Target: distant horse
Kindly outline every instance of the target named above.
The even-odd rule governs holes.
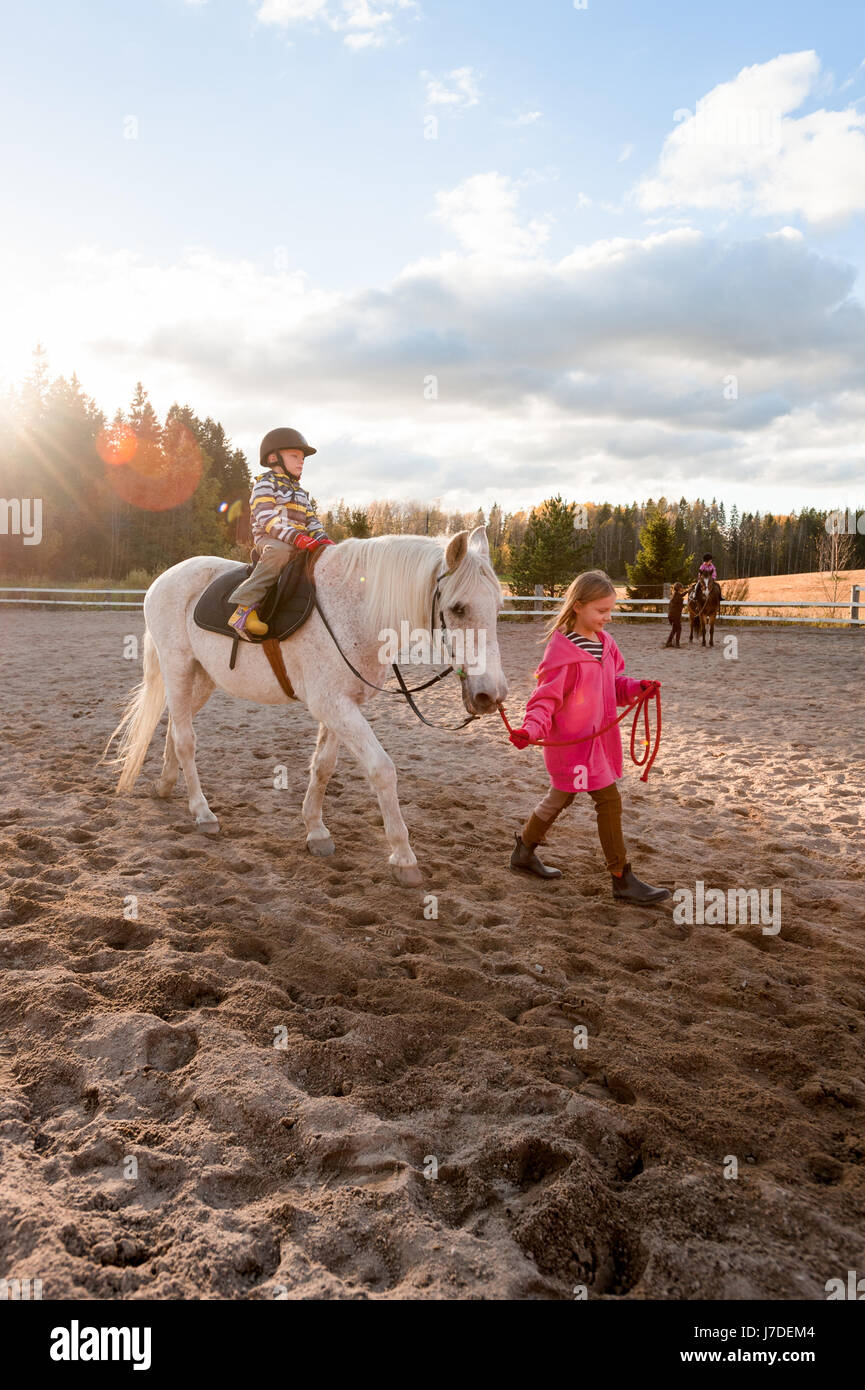
[[[702,646],[706,646],[706,633],[708,628],[710,637],[709,646],[714,646],[714,632],[715,620],[718,615],[722,598],[722,591],[719,584],[709,576],[703,576],[689,592],[688,601],[690,624],[689,642],[693,641],[695,631],[699,630],[702,637]]]
[[[390,672],[382,643],[404,623],[423,634],[441,619],[449,634],[463,633],[464,649],[479,653],[475,662],[464,661],[460,673],[463,704],[470,716],[494,713],[508,693],[495,632],[502,591],[491,564],[485,527],[441,541],[430,537],[401,535],[347,540],[324,550],[315,567],[315,589],[333,636],[315,610],[301,629],[280,644],[290,684],[320,725],[302,812],[309,851],[321,857],[334,853],[334,843],[322,818],[324,796],[342,742],[363,768],[381,809],[393,876],[404,886],[420,886],[422,879],[399,806],[395,768],[360,709],[379,687]],[[190,558],[168,569],[154,581],[144,598],[143,679],[130,698],[113,738],[119,735],[120,793],[133,787],[166,702],[169,710],[163,769],[153,789],[159,797],[170,797],[181,768],[196,829],[213,835],[219,825],[203,794],[196,766],[193,718],[217,687],[248,702],[282,706],[289,702],[263,650],[244,642],[235,670],[229,664],[233,638],[198,628],[192,612],[206,586],[232,566],[231,560],[207,556]],[[238,731],[221,754],[236,763],[246,744]],[[340,651],[347,653],[362,679],[349,668]]]

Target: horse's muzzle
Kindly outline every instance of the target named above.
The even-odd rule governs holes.
[[[473,688],[470,679],[462,682],[462,696],[464,705],[468,713],[478,715],[484,715],[495,712],[500,704],[507,696],[507,682],[502,682],[501,689],[492,682],[489,687],[483,686]]]

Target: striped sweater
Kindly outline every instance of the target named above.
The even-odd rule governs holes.
[[[602,660],[603,650],[603,642],[597,635],[593,638],[586,637],[576,632],[569,632],[565,634],[568,640],[585,651],[591,656],[600,661]]]
[[[308,495],[296,478],[274,465],[254,482],[250,500],[253,538],[256,546],[272,538],[295,546],[299,537],[305,535],[316,539],[325,537],[326,533],[312,506]]]

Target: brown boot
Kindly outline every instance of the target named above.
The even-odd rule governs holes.
[[[510,860],[510,867],[512,871],[524,872],[532,874],[542,879],[553,879],[563,877],[560,870],[545,865],[535,852],[533,847],[526,846],[518,832],[515,832],[515,847]]]
[[[613,895],[614,899],[640,904],[652,904],[667,900],[671,897],[671,893],[666,888],[655,888],[640,881],[634,874],[629,863],[624,866],[621,876],[611,874]]]

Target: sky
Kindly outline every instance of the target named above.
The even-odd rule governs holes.
[[[21,380],[40,341],[54,373],[73,373],[110,417],[142,380],[160,414],[175,400],[217,420],[257,466],[259,437],[277,424],[298,427],[318,450],[304,479],[321,505],[380,497],[438,499],[446,509],[530,506],[556,492],[579,502],[710,496],[745,509],[786,513],[803,505],[865,507],[865,239],[865,19],[853,4],[728,0],[724,7],[629,0],[482,0],[37,0],[5,10],[0,72],[3,216],[0,225],[0,385]]]

